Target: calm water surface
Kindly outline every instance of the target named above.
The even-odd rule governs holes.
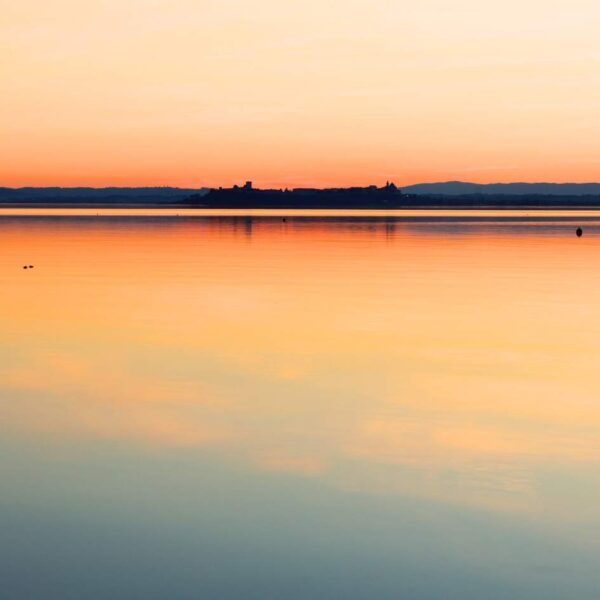
[[[0,218],[0,597],[12,599],[440,599],[597,599],[600,578],[600,215],[593,213],[310,213],[232,213],[108,211],[2,211]],[[573,230],[580,224],[585,232],[579,240]]]

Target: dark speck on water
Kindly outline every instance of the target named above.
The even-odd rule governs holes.
[[[582,236],[583,232],[582,228],[577,228],[576,233],[577,236],[580,237]]]

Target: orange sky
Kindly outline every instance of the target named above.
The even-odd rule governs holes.
[[[600,47],[596,41],[600,7],[594,0],[454,0],[346,0],[287,2],[271,0],[21,0],[3,3],[0,25],[0,185],[170,185],[187,186],[226,185],[252,178],[258,185],[339,185],[381,183],[390,178],[400,184],[453,179],[476,181],[600,181],[600,114],[597,109],[600,92]]]

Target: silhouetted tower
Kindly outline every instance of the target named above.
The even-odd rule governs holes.
[[[246,181],[244,187],[245,190],[252,190],[253,188],[252,181]]]

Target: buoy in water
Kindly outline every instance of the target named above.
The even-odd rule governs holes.
[[[580,228],[577,228],[576,233],[577,237],[581,237],[583,233],[583,232],[582,228],[578,227]]]

